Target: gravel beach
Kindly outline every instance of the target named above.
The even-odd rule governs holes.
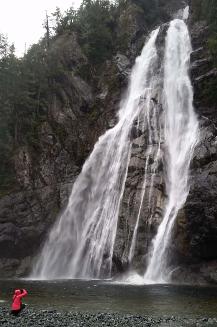
[[[184,326],[194,327],[217,326],[217,318],[183,318],[172,316],[155,317],[147,316],[112,313],[100,313],[68,312],[59,312],[55,310],[36,310],[32,308],[25,308],[18,317],[11,316],[8,307],[0,307],[0,326],[6,327],[17,326],[23,327],[40,326],[52,327],[53,326],[59,326],[63,327],[66,326],[78,327],[82,326],[107,327],[111,326],[134,327],[145,326],[149,327],[156,326],[167,327],[165,326],[174,327],[186,327]]]

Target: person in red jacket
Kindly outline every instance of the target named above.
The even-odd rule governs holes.
[[[22,298],[28,294],[26,290],[24,289],[18,289],[14,291],[13,300],[11,308],[11,313],[15,315],[17,315],[25,306],[26,305],[22,304]]]

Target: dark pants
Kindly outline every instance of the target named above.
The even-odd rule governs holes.
[[[26,305],[24,304],[22,304],[20,309],[18,310],[11,310],[11,314],[15,316],[16,316],[24,309]]]

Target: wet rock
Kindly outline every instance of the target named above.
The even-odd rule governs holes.
[[[28,272],[32,258],[40,248],[50,228],[66,205],[74,181],[99,136],[107,129],[113,127],[117,121],[116,115],[121,95],[126,90],[129,74],[136,57],[140,52],[150,30],[162,22],[167,22],[178,10],[186,5],[186,1],[172,0],[159,0],[159,15],[150,22],[144,20],[144,10],[134,1],[129,3],[121,13],[116,25],[117,39],[121,40],[116,50],[117,54],[103,63],[99,75],[93,73],[89,82],[79,73],[89,62],[78,44],[75,32],[56,38],[50,52],[54,67],[64,67],[63,72],[56,77],[53,87],[54,91],[49,107],[48,118],[37,126],[38,142],[34,147],[20,146],[17,150],[14,157],[16,177],[18,188],[0,199],[0,245],[1,249],[0,268],[1,276],[23,275]],[[177,275],[192,276],[193,281],[199,280],[215,282],[216,278],[215,267],[210,263],[217,258],[216,242],[217,210],[216,200],[217,192],[217,132],[216,103],[210,103],[204,92],[207,81],[215,82],[217,74],[207,47],[207,40],[209,36],[209,28],[206,22],[194,22],[190,20],[193,48],[191,59],[191,75],[195,90],[194,104],[200,123],[200,140],[195,152],[190,175],[191,187],[187,203],[177,218],[177,224],[172,245],[176,262],[182,266]],[[147,157],[145,153],[149,146],[147,132],[141,135],[143,120],[133,127],[131,135],[132,147],[132,155],[120,212],[114,256],[114,268],[117,272],[128,268],[128,254],[137,217],[141,206],[141,214],[135,251],[135,267],[144,270],[148,249],[162,218],[166,199],[163,169],[163,156],[161,152],[159,161],[156,165],[154,158],[158,145],[154,145],[149,157],[150,164],[147,173],[147,190],[141,203],[145,169]],[[168,27],[167,23],[162,26],[157,42],[158,51],[163,57],[165,35]],[[210,271],[199,270],[205,262],[211,267]],[[193,259],[196,266],[186,270],[186,265],[190,265]],[[154,101],[158,108],[160,113],[160,105]],[[147,325],[153,321],[145,321]]]
[[[96,327],[100,326],[135,327],[145,326],[148,327],[156,326],[165,327],[175,327],[180,326],[184,327],[191,326],[203,326],[201,327],[216,326],[217,318],[188,318],[173,316],[154,317],[145,315],[138,315],[114,313],[100,313],[78,312],[59,312],[55,310],[39,310],[31,308],[25,308],[17,318],[9,314],[9,307],[0,307],[0,320],[1,326],[5,327],[14,326],[18,324],[24,326],[75,326],[75,327],[82,326],[92,326]]]
[[[200,133],[198,137],[198,143],[196,147],[190,173],[190,192],[183,210],[182,211],[182,218],[177,220],[177,228],[174,232],[174,255],[178,269],[174,273],[173,278],[180,282],[183,280],[190,283],[216,283],[216,263],[217,253],[216,249],[217,239],[216,235],[217,215],[216,196],[217,198],[217,149],[216,144],[217,139],[216,116],[216,104],[212,102],[209,96],[209,91],[206,95],[203,90],[207,87],[211,91],[216,79],[216,69],[207,47],[207,40],[209,36],[209,27],[206,22],[202,21],[194,23],[191,27],[192,38],[194,50],[192,54],[192,77],[195,91],[194,100],[196,112],[197,112],[200,126]]]
[[[201,75],[194,79],[195,84],[196,83],[204,81],[204,80],[217,77],[217,68],[213,68],[213,69],[202,75]],[[207,58],[202,61],[204,62],[200,62],[204,64],[206,61],[206,64],[208,60]]]
[[[130,74],[131,70],[131,65],[129,60],[125,55],[118,53],[115,57],[115,62],[120,73],[122,75],[126,78],[128,78]]]

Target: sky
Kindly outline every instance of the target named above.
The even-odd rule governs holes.
[[[75,8],[79,7],[81,0],[0,0],[0,33],[6,34],[8,37],[9,43],[15,43],[16,53],[18,56],[22,56],[26,50],[30,45],[35,43],[42,37],[45,32],[42,25],[45,19],[47,9],[48,14],[55,11],[55,8],[58,7],[63,11],[67,9],[72,6]]]

